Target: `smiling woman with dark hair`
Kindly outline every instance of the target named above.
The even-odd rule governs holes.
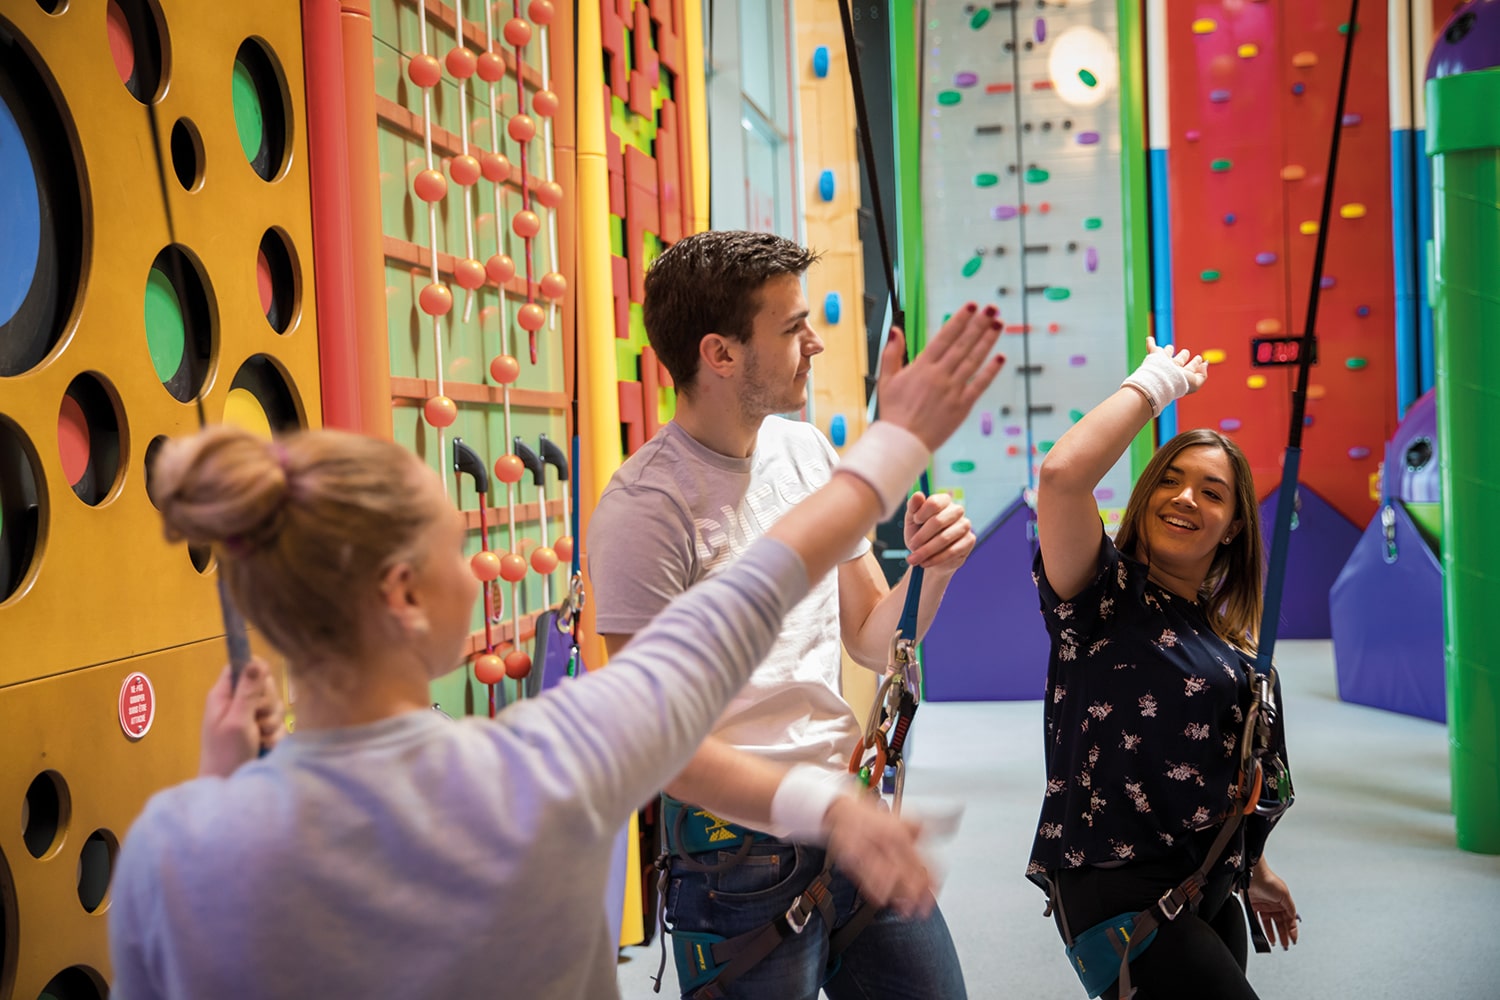
[[[1040,469],[1037,502],[1039,545],[1035,575],[1052,647],[1045,706],[1047,787],[1027,876],[1049,893],[1055,919],[1087,987],[1115,999],[1122,983],[1090,980],[1088,973],[1114,977],[1121,965],[1112,946],[1080,963],[1078,941],[1087,931],[1150,911],[1155,938],[1131,941],[1130,981],[1145,1000],[1210,996],[1230,1000],[1256,997],[1244,975],[1247,954],[1245,921],[1229,896],[1240,889],[1268,933],[1285,947],[1297,939],[1295,908],[1285,883],[1271,871],[1261,854],[1273,821],[1260,815],[1238,822],[1249,789],[1240,778],[1262,599],[1262,545],[1251,469],[1235,443],[1212,430],[1187,431],[1161,446],[1136,483],[1115,542],[1105,535],[1092,491],[1148,421],[1172,401],[1204,386],[1208,369],[1202,358],[1151,344],[1142,367],[1060,438]],[[1280,716],[1271,730],[1271,751],[1285,756]],[[1193,879],[1190,900],[1165,897]]]

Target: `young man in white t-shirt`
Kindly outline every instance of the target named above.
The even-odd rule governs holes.
[[[672,856],[666,902],[682,996],[783,999],[815,996],[821,984],[831,998],[879,996],[939,1000],[966,995],[957,956],[940,911],[918,916],[881,912],[848,943],[836,935],[859,907],[857,889],[920,862],[915,853],[869,834],[867,813],[840,826],[854,791],[845,766],[862,727],[840,691],[840,641],[858,663],[882,672],[906,596],[906,577],[892,590],[865,541],[788,615],[776,645],[683,772],[668,786],[663,819]],[[817,255],[769,233],[707,232],[681,240],[656,260],[646,277],[644,315],[648,337],[677,387],[676,417],[616,472],[592,517],[586,547],[597,610],[596,626],[613,653],[681,592],[721,570],[793,505],[828,480],[839,457],[815,427],[775,416],[803,408],[812,361],[824,346],[811,326],[801,278]],[[917,496],[907,504],[905,534],[913,564],[926,568],[918,632],[926,629],[952,576],[976,545],[970,523],[950,496]],[[969,305],[954,318],[998,321],[994,308]],[[758,945],[733,940],[778,922],[774,935]],[[887,351],[905,349],[894,330]],[[837,865],[818,888],[829,860]]]

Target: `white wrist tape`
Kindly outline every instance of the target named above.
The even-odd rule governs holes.
[[[1174,362],[1168,354],[1154,352],[1149,354],[1135,372],[1126,378],[1120,385],[1130,385],[1144,393],[1151,405],[1153,416],[1159,416],[1167,405],[1191,392],[1191,384],[1185,370]]]
[[[774,836],[797,843],[819,845],[827,841],[823,826],[824,817],[834,802],[852,790],[848,776],[810,764],[799,764],[792,767],[782,779],[772,799],[770,828],[766,831]]]
[[[926,469],[930,459],[930,452],[921,439],[904,427],[885,421],[875,421],[863,434],[857,442],[848,449],[835,471],[848,473],[859,478],[872,488],[879,498],[886,517],[893,516],[905,503],[911,486]]]

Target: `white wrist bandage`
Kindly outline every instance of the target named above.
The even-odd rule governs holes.
[[[1184,368],[1176,364],[1167,353],[1154,352],[1149,354],[1135,372],[1126,378],[1120,385],[1130,385],[1144,394],[1151,405],[1153,416],[1159,416],[1167,405],[1191,392],[1191,383]]]
[[[928,465],[930,453],[922,440],[904,427],[884,421],[875,421],[863,434],[857,442],[848,449],[835,471],[848,473],[861,479],[873,489],[879,498],[886,517],[894,515],[905,502],[911,487]]]
[[[790,769],[779,784],[771,804],[771,823],[767,833],[797,843],[819,845],[826,841],[823,825],[824,816],[835,801],[851,790],[848,776],[809,764],[797,764]]]

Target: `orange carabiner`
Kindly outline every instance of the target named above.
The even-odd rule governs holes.
[[[851,755],[848,768],[850,774],[858,777],[862,770],[861,766],[865,751],[873,747],[875,751],[875,760],[870,766],[871,783],[868,787],[879,788],[875,782],[881,780],[885,772],[888,750],[883,733],[878,731],[873,735],[863,737],[858,741]]]

